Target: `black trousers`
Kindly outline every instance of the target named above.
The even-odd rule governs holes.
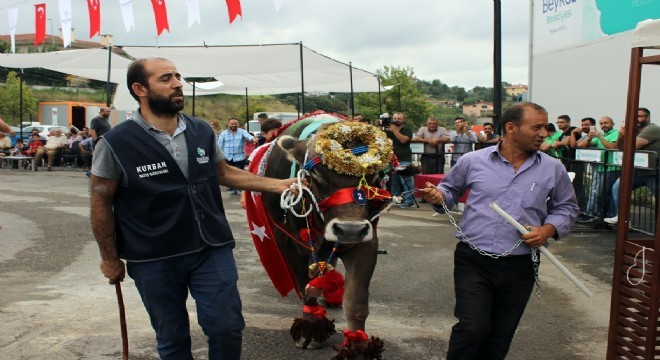
[[[444,173],[445,160],[444,153],[438,154],[428,155],[422,154],[420,160],[421,164],[421,168],[422,174],[440,174]]]
[[[231,166],[244,170],[244,167],[246,160],[235,161],[226,159],[226,162]]]
[[[454,257],[455,265],[454,274],[456,303],[454,315],[459,321],[453,326],[446,360],[467,359],[505,359],[516,329],[529,299],[534,283],[533,263],[530,255],[511,256],[495,259],[479,254],[463,242],[459,240]]]

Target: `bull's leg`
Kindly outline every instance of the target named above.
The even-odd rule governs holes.
[[[365,330],[365,325],[369,312],[368,302],[369,298],[369,286],[377,260],[378,240],[373,240],[347,252],[340,257],[346,270],[345,279],[343,303],[344,314],[348,325],[348,329],[352,331],[361,330]]]
[[[303,312],[301,318],[295,318],[290,330],[290,333],[297,346],[304,349],[317,349],[322,347],[331,334],[336,333],[333,321],[328,320],[325,316],[325,309],[319,305],[316,292],[306,292],[305,288],[309,280],[309,272],[308,267],[309,261],[308,254],[295,257],[295,261],[290,262],[291,268],[294,273],[298,291],[302,294],[303,300]]]
[[[383,343],[379,338],[368,337],[365,331],[366,321],[369,314],[368,302],[369,298],[369,285],[376,265],[378,244],[376,236],[373,240],[358,247],[346,252],[341,258],[346,270],[343,303],[344,312],[348,327],[344,332],[344,343],[336,347],[338,353],[332,360],[359,359],[382,359]]]

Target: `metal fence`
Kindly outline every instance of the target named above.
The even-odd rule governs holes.
[[[619,179],[622,165],[622,152],[618,150],[584,149],[577,149],[575,153],[575,159],[561,159],[569,171],[575,172],[576,176],[573,184],[582,215],[593,217],[595,227],[602,226],[605,218],[611,218],[617,216]],[[633,190],[631,206],[630,229],[651,235],[655,234],[657,207],[656,201],[658,194],[658,159],[655,152],[643,151],[636,151],[634,159],[635,165],[633,180]]]
[[[420,166],[422,173],[427,174],[435,174],[447,172],[451,167],[452,155],[461,155],[467,152],[462,152],[456,151],[458,145],[463,145],[470,144],[470,151],[477,150],[487,147],[497,145],[497,143],[485,143],[479,142],[475,143],[453,142],[445,143],[443,147],[436,147],[436,152],[425,152],[423,143],[411,143],[411,147],[413,155],[413,163]]]
[[[594,229],[611,227],[604,220],[618,215],[615,193],[618,200],[618,180],[620,176],[622,164],[622,152],[618,150],[588,149],[576,149],[574,158],[559,158],[569,171],[576,174],[573,185],[580,209],[580,221]],[[633,179],[634,190],[632,196],[631,206],[630,229],[651,235],[656,233],[656,215],[658,210],[659,170],[657,153],[647,151],[636,151],[635,156],[635,171]],[[450,169],[451,154],[459,154],[448,151],[433,153],[425,153],[422,144],[413,144],[413,152],[415,159],[420,165],[423,173],[427,174],[436,173],[444,173]],[[495,144],[485,144],[477,143],[473,145],[475,150]],[[449,143],[445,147],[446,151],[454,144]]]

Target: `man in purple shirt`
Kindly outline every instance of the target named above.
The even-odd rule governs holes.
[[[455,312],[459,322],[453,326],[446,359],[504,359],[530,296],[535,280],[535,270],[530,254],[532,250],[545,245],[550,237],[557,239],[567,236],[579,211],[574,191],[564,166],[558,161],[539,151],[547,132],[548,117],[545,109],[534,103],[524,102],[513,105],[503,113],[502,118],[506,133],[498,145],[465,154],[437,187],[429,183],[422,193],[425,200],[434,205],[440,213],[442,201],[450,208],[469,187],[470,191],[460,226],[462,233],[455,233],[459,240],[454,257],[454,276],[456,301]],[[519,222],[530,227],[530,233],[522,236],[516,229],[488,206],[493,201]]]

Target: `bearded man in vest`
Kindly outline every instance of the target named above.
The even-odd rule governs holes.
[[[135,116],[102,136],[95,149],[91,180],[91,215],[92,229],[100,249],[102,273],[112,285],[123,280],[126,269],[135,283],[156,333],[157,347],[161,359],[192,359],[190,329],[186,300],[189,292],[196,302],[198,321],[208,339],[209,359],[240,359],[244,322],[237,286],[237,268],[233,257],[234,239],[225,215],[220,193],[220,186],[263,192],[284,192],[296,179],[280,180],[260,177],[226,164],[221,150],[217,147],[213,130],[205,121],[180,113],[184,106],[181,76],[172,62],[161,58],[135,60],[127,69],[127,83],[130,93],[140,104]]]

